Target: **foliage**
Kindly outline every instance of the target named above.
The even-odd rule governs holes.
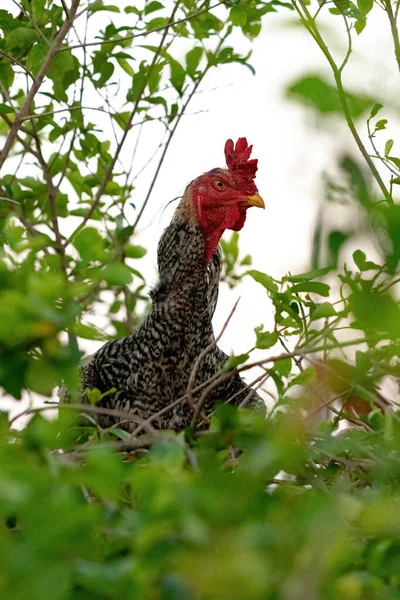
[[[83,426],[75,427],[78,407],[64,405],[57,419],[44,419],[41,409],[27,409],[34,416],[22,431],[16,431],[5,412],[0,413],[0,592],[6,598],[70,599],[141,598],[145,599],[340,598],[347,600],[397,599],[400,595],[399,487],[400,433],[396,400],[383,392],[389,381],[397,391],[400,372],[400,309],[398,301],[400,246],[400,210],[397,202],[400,168],[394,133],[389,138],[390,116],[381,99],[343,87],[342,76],[350,60],[354,35],[362,35],[374,5],[367,0],[318,3],[245,0],[201,4],[186,0],[172,4],[155,1],[108,4],[97,2],[25,0],[12,10],[0,9],[0,135],[4,144],[0,159],[0,388],[17,399],[28,392],[50,397],[63,380],[72,391],[78,388],[77,371],[83,339],[102,341],[129,334],[146,310],[145,282],[139,262],[146,252],[134,237],[175,132],[209,69],[236,62],[252,70],[249,54],[240,54],[234,44],[238,30],[250,41],[260,33],[262,21],[290,8],[326,59],[332,75],[307,74],[288,84],[287,95],[323,118],[344,120],[360,154],[339,156],[337,175],[325,175],[320,216],[316,225],[310,271],[276,279],[251,267],[251,256],[240,257],[238,234],[223,240],[224,282],[233,287],[246,276],[265,288],[266,308],[274,313],[274,326],[267,331],[262,324],[255,328],[254,349],[230,359],[219,377],[229,377],[230,370],[260,369],[253,386],[267,385],[272,402],[267,418],[226,405],[216,407],[209,431],[190,429],[178,434],[142,427],[132,436],[118,427],[102,430],[95,423],[99,395],[93,390]],[[347,49],[338,61],[323,38],[320,18],[342,23]],[[394,60],[400,69],[400,46],[397,25],[399,3],[382,0],[394,49]],[[141,134],[157,125],[161,142],[145,165],[137,166]],[[348,212],[347,228],[334,227],[326,216],[328,207],[337,206]],[[148,191],[143,197],[135,188],[141,169],[152,169]],[[107,307],[106,325],[100,330],[90,316]],[[345,263],[346,243],[363,241]],[[48,403],[49,416],[59,406]]]

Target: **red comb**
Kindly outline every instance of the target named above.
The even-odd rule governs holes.
[[[228,168],[238,185],[244,188],[249,194],[253,194],[257,192],[257,188],[253,180],[255,179],[258,166],[258,159],[253,159],[249,160],[253,147],[252,145],[248,146],[246,138],[239,138],[235,146],[233,140],[229,139],[225,145],[225,157]]]

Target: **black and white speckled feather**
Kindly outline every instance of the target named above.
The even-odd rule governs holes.
[[[162,235],[158,247],[159,282],[151,292],[152,309],[134,334],[105,344],[89,361],[82,365],[82,391],[85,402],[85,388],[97,388],[104,393],[115,387],[115,392],[104,397],[98,405],[121,410],[146,420],[179,397],[185,394],[193,365],[200,352],[214,340],[211,320],[216,306],[221,265],[221,257],[219,248],[207,264],[204,258],[204,242],[202,230],[197,224],[175,218]],[[193,413],[187,402],[181,402],[172,410],[152,422],[153,427],[165,429],[180,429],[190,424]],[[235,396],[234,403],[239,404],[248,392],[239,375],[235,374],[232,380],[219,386],[208,399],[205,408],[206,413],[211,412],[217,400],[224,401],[237,392],[244,391]],[[196,385],[209,379],[227,359],[226,355],[217,347],[204,358],[197,374]],[[99,417],[99,424],[105,427],[116,423],[112,417]],[[127,420],[121,427],[132,431],[137,425]]]

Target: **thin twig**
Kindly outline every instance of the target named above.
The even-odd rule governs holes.
[[[354,123],[349,107],[345,90],[344,90],[341,76],[341,72],[335,62],[330,52],[304,2],[300,0],[300,2],[303,13],[301,11],[296,0],[292,0],[292,4],[298,14],[301,21],[306,29],[314,39],[327,59],[333,73],[342,108],[347,124],[358,147],[383,194],[386,201],[389,205],[393,206],[394,202],[386,186],[375,165],[371,159],[359,135]]]
[[[397,14],[395,15],[392,8],[391,0],[386,0],[384,4],[386,12],[387,12],[390,24],[393,41],[396,59],[399,71],[400,71],[400,45],[399,34],[397,26]],[[399,7],[397,5],[396,14]]]
[[[167,31],[169,28],[191,20],[206,12],[210,11],[218,6],[226,4],[227,0],[222,0],[212,5],[181,19],[175,21],[171,21],[166,24],[151,30],[129,35],[115,39],[102,40],[80,44],[73,45],[65,48],[60,49],[60,52],[80,48],[85,48],[89,47],[115,43],[116,44],[130,40],[150,35],[151,34],[163,31]],[[80,16],[85,11],[82,11],[77,15]]]
[[[194,412],[196,412],[196,406],[193,397],[193,393],[192,393],[197,374],[201,363],[205,356],[212,350],[216,347],[219,341],[223,335],[227,327],[235,312],[237,307],[240,300],[240,296],[236,301],[223,326],[220,332],[214,340],[205,348],[201,351],[196,360],[194,364],[191,372],[189,378],[187,388],[187,396],[186,398],[187,402]],[[206,415],[202,414],[202,420],[207,419]]]
[[[43,33],[39,26],[37,24],[34,18],[24,9],[23,5],[15,0],[12,0],[15,5],[19,8],[21,12],[27,19],[34,28],[38,34],[41,39],[49,46],[50,46],[50,42],[49,41]]]
[[[155,434],[155,429],[145,422],[145,420],[138,416],[124,411],[82,403],[69,404],[59,403],[49,403],[44,406],[32,408],[28,408],[10,419],[9,424],[11,426],[20,418],[27,415],[34,414],[53,409],[72,410],[97,414],[101,415],[112,416],[140,424],[152,434]]]
[[[336,345],[326,345],[299,349],[293,352],[284,353],[242,365],[235,368],[235,371],[240,373],[256,366],[260,366],[288,358],[293,358],[296,356],[303,356],[326,350],[331,350],[360,344],[374,341],[378,341],[377,338],[372,339],[364,338],[359,338]],[[133,433],[132,436],[136,435],[147,425],[156,419],[172,410],[176,406],[186,401],[187,393],[186,393],[152,415],[141,424],[137,428]],[[217,372],[210,379],[193,388],[192,392],[195,393],[203,389],[208,385],[216,383],[213,389],[223,382],[227,373],[223,373]],[[230,372],[231,377],[234,372]]]
[[[21,62],[9,55],[1,49],[0,50],[0,55],[1,55],[8,60],[22,69],[23,69],[26,74],[34,81],[34,77],[26,67],[26,66],[21,63]]]
[[[72,26],[80,0],[72,0],[69,18],[63,24],[54,42],[51,46],[48,53],[38,74],[33,83],[19,112],[15,115],[15,119],[11,127],[6,141],[0,155],[0,171],[10,152],[12,145],[16,138],[25,116],[27,115],[33,100],[40,88],[48,71],[50,68],[54,58],[60,48],[62,43]]]
[[[229,371],[231,372],[222,373],[219,378],[213,381],[208,386],[204,391],[201,396],[198,402],[193,416],[191,422],[191,426],[195,427],[201,415],[202,410],[205,404],[210,393],[216,388],[233,377],[235,375],[235,371]],[[209,421],[208,416],[205,420]]]
[[[84,227],[95,211],[105,190],[106,187],[112,176],[115,165],[117,162],[121,151],[130,130],[138,109],[146,85],[145,81],[135,103],[125,126],[123,134],[114,154],[113,158],[106,172],[102,183],[99,187],[89,210],[76,230],[73,232],[64,245],[65,249],[70,244],[78,232]],[[149,68],[148,77],[149,77],[162,51],[165,39],[168,33],[169,25],[164,28],[164,33]],[[169,23],[171,24],[178,6],[179,2],[176,3],[169,19]]]
[[[174,125],[170,132],[164,147],[155,172],[144,201],[133,225],[133,230],[135,230],[140,220],[147,205],[156,182],[163,163],[170,144],[182,117],[205,75],[207,72],[209,67],[207,67],[196,83],[189,95],[178,116],[176,117]]]
[[[67,278],[66,260],[64,247],[63,244],[63,239],[59,228],[56,202],[56,198],[58,190],[53,181],[52,175],[49,166],[42,153],[40,138],[36,130],[33,121],[32,124],[33,129],[32,136],[36,143],[38,160],[42,168],[43,174],[47,184],[49,201],[50,217],[55,238],[55,248],[60,260],[60,268],[65,277]]]
[[[255,387],[250,389],[248,393],[239,405],[239,408],[245,408],[257,392],[257,390],[261,388],[261,387],[268,379],[271,376],[270,373],[265,373]]]

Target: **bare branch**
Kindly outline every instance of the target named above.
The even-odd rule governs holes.
[[[191,422],[191,426],[196,426],[197,423],[201,415],[201,412],[205,404],[210,393],[221,384],[227,381],[233,377],[235,373],[234,371],[223,373],[218,375],[221,375],[215,380],[205,389],[200,398],[196,406],[196,409]]]
[[[44,406],[33,408],[28,408],[10,419],[9,424],[11,426],[19,419],[24,416],[32,414],[36,414],[44,411],[53,409],[72,410],[97,414],[102,415],[111,416],[140,424],[152,434],[155,434],[155,429],[145,422],[145,420],[136,415],[133,415],[123,411],[81,403],[72,404],[56,403],[49,403]]]
[[[204,78],[210,67],[208,65],[196,82],[186,101],[181,110],[169,135],[161,156],[151,183],[148,192],[134,223],[133,230],[135,230],[138,223],[142,216],[148,202],[157,179],[170,143],[174,135],[182,117],[183,117],[190,102]],[[227,36],[227,35],[222,37],[217,46],[215,52],[219,50]]]
[[[205,348],[201,351],[196,360],[194,364],[188,381],[187,390],[187,401],[191,408],[195,411],[196,409],[193,398],[193,389],[197,374],[201,363],[204,358],[210,351],[214,349],[224,333],[232,317],[235,312],[237,307],[240,300],[240,296],[236,301],[225,322],[220,332],[214,340]]]
[[[80,0],[72,0],[69,17],[63,24],[54,42],[51,46],[38,75],[35,79],[27,95],[24,103],[19,111],[15,116],[15,120],[11,127],[5,144],[0,154],[0,171],[3,166],[10,152],[12,145],[16,138],[24,118],[28,113],[32,102],[36,94],[40,88],[56,54],[59,50],[64,39],[72,26]]]
[[[136,101],[125,126],[123,134],[115,152],[114,156],[106,172],[103,182],[99,187],[91,206],[88,212],[78,227],[68,239],[64,246],[67,247],[72,241],[75,236],[85,225],[92,216],[96,209],[104,192],[106,187],[112,176],[115,165],[117,162],[121,151],[133,123],[133,120],[137,112],[147,82],[143,83],[141,92]],[[150,75],[162,51],[165,40],[169,29],[169,24],[164,29],[164,33],[151,63],[148,76]],[[178,6],[178,1],[176,3],[170,17],[169,22],[171,24]]]
[[[352,346],[373,341],[378,342],[377,338],[361,338],[351,340],[335,345],[332,344],[313,347],[305,347],[291,352],[283,353],[236,367],[235,371],[240,372],[247,370],[256,366],[261,366],[287,358],[293,358],[299,356],[303,356],[318,352]],[[181,403],[186,401],[187,393],[186,393],[152,415],[136,428],[132,435],[133,436],[137,435],[144,427],[152,422],[159,417],[171,411],[176,406]],[[233,372],[227,373],[220,373],[218,372],[206,381],[193,388],[192,392],[195,393],[204,389],[207,385],[216,384],[212,389],[220,384],[228,378],[224,377],[228,375],[232,376]],[[210,389],[207,394],[213,391]]]

